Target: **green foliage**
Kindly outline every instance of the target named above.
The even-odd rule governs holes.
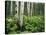
[[[7,28],[6,33],[10,33],[13,32],[11,33],[15,32],[17,27],[16,22],[17,22],[15,17],[7,17],[6,20],[6,30]]]
[[[24,30],[22,31],[33,32],[43,32],[44,30],[44,17],[42,16],[34,16],[30,17],[28,16],[24,16],[23,19],[23,28]],[[7,31],[6,29],[7,33],[11,33],[12,31],[12,33],[16,32],[17,27],[16,23],[17,21],[16,17],[7,17],[6,20],[6,27]]]
[[[24,29],[29,32],[40,32],[44,31],[44,20],[43,16],[31,16],[33,17],[24,16]]]

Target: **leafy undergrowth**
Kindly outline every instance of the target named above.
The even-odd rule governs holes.
[[[25,31],[32,32],[43,32],[44,30],[44,17],[42,16],[34,16],[30,17],[24,16],[24,25],[25,29],[24,27]]]
[[[33,17],[24,16],[23,19],[23,32],[44,32],[44,17],[42,16],[31,16]],[[12,33],[17,33],[17,24],[16,26],[17,21],[16,17],[12,16],[14,17],[7,17],[6,20],[6,32],[7,34]]]

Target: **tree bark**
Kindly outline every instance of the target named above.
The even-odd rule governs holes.
[[[12,15],[12,0],[11,2],[11,17]]]
[[[30,16],[30,2],[27,2],[27,4],[28,16]]]
[[[32,18],[33,7],[33,1],[31,4],[31,16]]]
[[[20,11],[20,25],[22,29],[23,22],[23,18],[24,6],[24,2],[21,2]]]

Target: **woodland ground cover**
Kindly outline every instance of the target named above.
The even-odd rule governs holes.
[[[27,16],[23,16],[23,29],[22,27],[23,32],[44,32],[44,25],[45,27],[44,22],[44,17],[42,16],[33,16],[31,17]],[[7,28],[6,33],[17,33],[17,24],[16,26],[17,21],[15,17],[13,16],[9,17],[6,17],[6,30]]]

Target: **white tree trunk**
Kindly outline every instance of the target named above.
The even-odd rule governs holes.
[[[20,26],[22,27],[23,22],[23,18],[24,6],[24,2],[21,2],[20,9]]]
[[[31,16],[32,18],[33,7],[33,1],[31,4]]]
[[[12,17],[12,0],[11,2],[11,13],[10,11]]]
[[[27,2],[27,4],[28,16],[30,16],[30,2]]]
[[[19,14],[18,16],[19,10],[19,2],[17,0],[17,17],[19,20],[19,16],[18,18]]]

